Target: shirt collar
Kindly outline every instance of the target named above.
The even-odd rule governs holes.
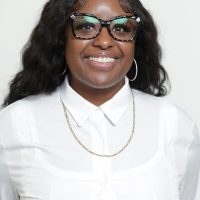
[[[61,92],[60,96],[68,111],[72,117],[78,125],[79,126],[83,126],[85,122],[90,116],[94,111],[98,109],[102,111],[109,121],[114,125],[116,125],[118,121],[125,111],[127,111],[130,104],[129,104],[132,97],[128,79],[126,77],[125,79],[125,83],[123,87],[109,100],[100,106],[97,106],[91,103],[85,99],[74,90],[71,87],[68,82],[68,78],[66,78],[62,86],[61,87]]]

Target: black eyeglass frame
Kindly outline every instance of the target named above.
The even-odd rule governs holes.
[[[103,20],[94,15],[86,13],[72,13],[70,17],[71,27],[74,38],[75,37],[82,40],[88,40],[96,38],[101,32],[104,26],[108,31],[108,32],[112,38],[113,38],[118,41],[124,42],[128,42],[134,40],[135,40],[136,37],[138,33],[140,21],[140,17],[136,15],[132,16],[127,16],[123,15],[114,17],[109,20]],[[101,29],[100,27],[99,31],[94,37],[90,38],[84,38],[77,36],[74,30],[74,25],[73,27],[74,20],[76,17],[77,16],[86,16],[93,17],[100,21],[101,25]],[[128,40],[122,40],[114,37],[110,29],[110,25],[112,21],[116,19],[120,19],[121,18],[128,18],[135,19],[135,20],[137,24],[135,35],[130,39]]]

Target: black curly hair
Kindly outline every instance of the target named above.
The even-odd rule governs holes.
[[[16,75],[10,83],[10,90],[8,96],[6,97],[2,106],[4,107],[16,101],[31,95],[36,95],[41,93],[45,93],[49,94],[55,90],[59,86],[63,83],[65,76],[68,72],[62,75],[62,73],[66,66],[65,55],[65,34],[67,21],[71,13],[78,9],[78,8],[84,4],[84,0],[49,0],[45,5],[41,15],[39,22],[34,29],[29,40],[23,49],[22,60],[22,70],[16,74]],[[137,78],[134,82],[130,82],[131,87],[152,95],[159,96],[167,95],[169,83],[168,75],[161,64],[161,49],[158,43],[157,36],[157,30],[151,15],[143,6],[139,0],[120,0],[120,3],[123,9],[127,10],[140,16],[141,20],[140,26],[135,45],[135,58],[137,61],[139,68],[139,72]],[[132,77],[134,76],[134,67],[132,67],[128,74]]]

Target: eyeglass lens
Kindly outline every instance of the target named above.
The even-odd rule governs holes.
[[[85,39],[91,39],[97,36],[101,30],[101,22],[97,18],[90,16],[76,16],[73,21],[73,27],[75,35],[80,38]],[[112,36],[116,39],[118,40],[127,41],[133,39],[135,36],[137,27],[137,23],[135,19],[131,18],[123,17],[119,18],[117,18],[112,20],[109,27],[109,31]]]

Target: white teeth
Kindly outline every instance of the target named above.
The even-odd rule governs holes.
[[[100,57],[96,58],[98,57],[89,57],[89,60],[97,62],[106,63],[110,63],[115,61],[115,59],[114,58],[110,58],[102,57],[104,58]]]

